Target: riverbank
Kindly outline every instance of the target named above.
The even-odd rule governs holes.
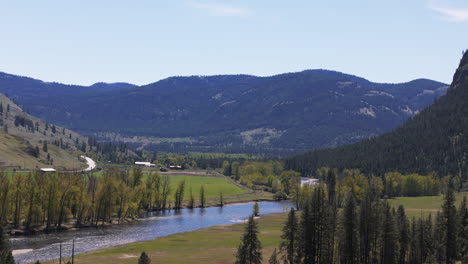
[[[84,224],[77,226],[75,220],[62,224],[61,228],[46,230],[46,226],[37,226],[29,230],[22,228],[16,229],[12,229],[9,233],[11,237],[33,236],[38,234],[60,232],[76,230],[88,228],[97,228],[129,223],[141,219],[141,217],[130,217],[121,219],[115,218],[110,222],[105,222],[99,221],[98,225],[92,224]],[[223,198],[224,205],[245,204],[255,202],[265,202],[274,201],[272,193],[261,191],[255,191],[248,189],[251,191],[238,195],[228,196]],[[203,208],[220,207],[220,202],[219,197],[215,198],[214,197],[206,200],[206,206]],[[161,210],[142,211],[142,215],[155,212],[162,211],[164,210]],[[184,202],[181,209],[188,209],[186,200]],[[164,211],[170,211],[176,209],[168,209]]]
[[[85,253],[75,256],[76,263],[85,264],[93,264],[97,263],[106,264],[122,263],[123,264],[134,264],[142,251],[145,251],[150,257],[153,263],[163,263],[167,264],[184,263],[202,264],[211,263],[233,263],[235,260],[235,253],[240,241],[240,238],[244,230],[244,224],[230,224],[210,227],[188,232],[171,235],[147,241],[132,243],[115,247],[97,250]],[[262,215],[258,220],[260,233],[259,237],[262,243],[263,251],[264,263],[268,263],[268,259],[273,251],[279,244],[281,240],[281,230],[286,218],[286,213]],[[56,263],[58,260],[42,262],[48,264]]]

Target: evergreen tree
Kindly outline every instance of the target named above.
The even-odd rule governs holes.
[[[279,260],[278,259],[277,252],[276,248],[275,248],[270,258],[268,263],[271,264],[280,264]]]
[[[360,262],[364,264],[372,263],[372,256],[374,245],[375,232],[377,231],[377,221],[375,221],[373,209],[374,203],[373,197],[369,191],[367,191],[359,209],[359,218],[360,254]]]
[[[357,232],[358,226],[358,219],[356,211],[356,204],[355,199],[353,194],[351,192],[348,197],[344,208],[341,223],[342,229],[341,234],[340,249],[340,263],[351,264],[358,263],[358,236]]]
[[[405,211],[403,205],[400,205],[397,210],[397,224],[399,233],[398,240],[400,248],[399,255],[399,259],[398,263],[400,264],[404,264],[406,263],[409,249],[410,238],[409,229],[409,222],[406,216]]]
[[[459,217],[458,215],[459,221],[458,243],[459,247],[459,258],[463,261],[468,261],[468,215],[467,200],[465,195],[460,205],[460,207],[458,211]]]
[[[42,148],[43,152],[46,152],[47,154],[48,150],[48,146],[46,141],[43,142],[43,147]]]
[[[144,252],[142,252],[139,258],[138,263],[139,264],[151,264],[151,260],[148,255]]]
[[[260,240],[258,238],[258,228],[253,216],[250,216],[247,223],[243,237],[241,238],[241,242],[238,249],[236,256],[236,264],[261,264],[262,260],[262,255],[261,250],[262,248]]]
[[[417,221],[413,216],[411,224],[411,239],[410,248],[409,263],[413,264],[422,264],[421,261],[420,244],[418,232]]]
[[[442,263],[445,258],[445,254],[444,235],[445,237],[444,230],[445,229],[444,220],[442,214],[439,212],[437,212],[435,220],[434,231],[434,258],[437,263]]]
[[[445,245],[445,261],[447,264],[454,263],[457,257],[457,214],[455,204],[455,199],[454,192],[452,186],[449,186],[444,197],[444,201],[442,207],[442,213],[444,224],[444,231],[445,237],[444,241]]]
[[[253,216],[259,216],[259,213],[260,211],[258,202],[255,202],[253,206]]]
[[[381,253],[382,257],[381,264],[393,264],[397,263],[398,255],[398,231],[396,227],[394,216],[390,205],[385,200],[383,207],[384,221],[382,225],[382,238]]]
[[[299,241],[299,231],[297,219],[295,211],[292,207],[288,215],[287,221],[283,228],[282,241],[280,245],[280,250],[283,254],[283,259],[285,264],[291,264],[298,263],[297,258],[297,249]]]

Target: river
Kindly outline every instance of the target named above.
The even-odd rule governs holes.
[[[75,239],[75,254],[134,242],[154,239],[160,237],[182,232],[186,232],[217,225],[240,223],[248,217],[252,212],[253,203],[227,205],[223,207],[217,207],[189,209],[184,209],[176,211],[172,210],[163,212],[153,212],[147,213],[139,220],[124,224],[105,227],[94,228],[90,228],[47,234],[41,234],[32,236],[14,237],[11,239],[13,248],[15,251],[15,260],[20,263],[28,263],[38,261],[42,261],[59,258],[59,254],[60,242],[62,242],[62,256],[67,257],[71,256],[71,243]],[[283,202],[260,202],[260,214],[278,213],[288,211],[292,204],[289,202],[285,201]]]

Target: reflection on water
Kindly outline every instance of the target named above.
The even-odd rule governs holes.
[[[79,230],[48,234],[41,234],[29,237],[21,237],[11,238],[14,250],[24,250],[19,252],[24,252],[15,256],[15,260],[21,263],[29,263],[37,260],[41,261],[53,259],[57,259],[59,255],[60,244],[62,241],[62,255],[67,257],[71,256],[71,243],[74,238],[75,242],[75,255],[84,252],[138,241],[149,240],[159,237],[177,233],[190,231],[216,225],[228,224],[242,222],[252,213],[252,203],[245,204],[228,205],[224,207],[217,207],[174,210],[159,212],[150,212],[145,214],[141,220],[130,223],[107,227],[93,228],[85,228]],[[288,211],[292,203],[288,202],[260,202],[260,213],[265,214],[283,212]]]

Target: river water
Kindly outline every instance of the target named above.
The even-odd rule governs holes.
[[[217,207],[189,209],[184,209],[176,211],[172,210],[163,212],[154,212],[148,213],[140,220],[129,223],[107,227],[89,228],[55,233],[21,237],[15,237],[11,239],[13,248],[15,253],[15,260],[20,263],[30,263],[38,260],[42,261],[59,258],[60,242],[62,242],[62,257],[71,257],[72,241],[75,240],[75,254],[134,242],[148,240],[181,232],[191,231],[216,225],[230,224],[243,222],[252,212],[253,203],[245,203],[243,204],[235,204],[222,207]],[[260,202],[260,214],[264,214],[286,212],[293,205],[289,202],[285,201],[283,202]]]

